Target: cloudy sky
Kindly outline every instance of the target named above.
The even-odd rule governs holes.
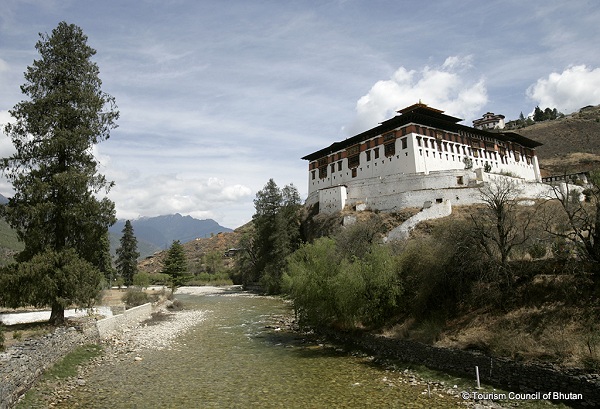
[[[20,91],[25,69],[38,57],[34,47],[40,32],[50,33],[61,20],[81,26],[90,44],[95,50],[104,90],[115,97],[122,117],[109,140],[97,145],[96,153],[102,164],[100,171],[117,184],[110,193],[120,219],[176,213],[212,219],[227,227],[237,227],[251,219],[255,194],[272,177],[280,187],[293,182],[304,198],[307,192],[307,163],[300,157],[373,126],[418,100],[465,120],[466,126],[487,111],[504,114],[508,120],[532,112],[536,105],[569,113],[589,104],[600,104],[600,4],[596,0],[482,1],[317,0],[313,1],[247,0],[209,1],[199,0],[3,0],[0,11],[0,124],[11,120],[7,111],[24,98]],[[0,136],[0,156],[11,155],[10,139]],[[11,186],[0,179],[0,194],[11,195]]]

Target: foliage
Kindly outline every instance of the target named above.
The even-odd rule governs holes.
[[[552,109],[548,107],[543,110],[538,106],[536,106],[534,110],[533,120],[536,122],[551,120],[554,120],[558,118],[560,114],[559,113],[556,108]]]
[[[144,288],[149,286],[152,282],[152,279],[151,274],[144,272],[137,272],[133,277],[132,284],[135,286]]]
[[[4,333],[5,329],[4,325],[1,322],[0,325],[0,351],[4,350],[4,345],[5,337]]]
[[[205,267],[205,271],[209,274],[217,274],[221,273],[224,269],[223,262],[223,254],[218,251],[212,251],[208,252],[202,256],[202,260]]]
[[[139,288],[133,287],[128,288],[122,298],[122,300],[129,309],[136,306],[142,305],[150,301],[149,295]]]
[[[254,201],[256,211],[252,221],[253,228],[243,235],[238,246],[244,249],[239,259],[239,268],[242,274],[242,280],[245,285],[260,282],[268,293],[277,293],[281,291],[282,274],[286,264],[286,258],[296,250],[302,241],[300,233],[300,221],[301,201],[296,188],[292,184],[280,189],[271,178],[263,189],[258,192]]]
[[[137,240],[135,236],[131,222],[127,220],[122,231],[122,236],[120,240],[120,246],[116,251],[117,256],[116,265],[118,274],[123,277],[124,285],[129,286],[133,284],[133,280],[137,270],[137,260],[140,254],[137,250]]]
[[[151,273],[140,271],[135,274],[133,278],[133,285],[140,287],[147,287],[151,285],[168,285],[172,279],[169,275],[161,273]],[[118,276],[117,281],[121,278]]]
[[[162,273],[168,275],[171,280],[171,288],[174,289],[184,284],[187,276],[187,263],[184,249],[179,240],[175,240],[172,244],[168,251],[166,259],[165,259]]]
[[[88,290],[95,287],[99,271],[105,264],[107,247],[99,245],[109,226],[115,222],[114,205],[108,198],[97,199],[101,190],[107,190],[113,185],[97,172],[97,164],[92,151],[94,145],[107,138],[119,115],[115,108],[114,98],[102,92],[97,66],[90,58],[96,53],[87,43],[87,38],[79,27],[62,22],[49,34],[41,34],[36,47],[41,56],[25,72],[26,83],[20,89],[29,98],[18,103],[10,112],[15,121],[6,125],[3,130],[12,140],[16,153],[1,160],[0,166],[16,193],[2,209],[2,214],[24,244],[24,249],[17,257],[17,261],[25,264],[11,270],[22,277],[9,277],[10,282],[19,282],[30,292],[18,291],[22,298],[7,295],[12,305],[48,305],[52,307],[51,322],[58,323],[64,321],[64,310],[67,300],[87,303],[96,295]],[[39,263],[45,262],[58,263],[61,272],[56,274]],[[74,268],[75,264],[84,267],[79,272]],[[35,282],[24,282],[35,277]]]
[[[23,305],[32,305],[38,307],[44,307],[50,302],[54,310],[59,309],[63,310],[72,304],[89,307],[93,304],[96,296],[101,289],[102,273],[89,262],[81,258],[74,249],[68,248],[59,252],[51,250],[35,255],[31,260],[7,267],[2,272],[1,283],[4,290],[0,302],[4,305],[14,308]]]
[[[369,244],[369,250],[365,251],[362,258],[341,252],[335,240],[331,238],[319,238],[311,244],[305,244],[289,257],[287,270],[284,276],[284,289],[293,301],[294,307],[301,324],[317,327],[321,326],[336,325],[348,328],[358,325],[373,325],[382,322],[393,314],[403,290],[400,282],[395,259],[391,254],[389,248],[378,244]]]
[[[228,273],[223,272],[217,274],[201,273],[197,275],[192,279],[188,281],[187,285],[198,286],[211,285],[215,286],[228,285],[232,285],[233,283]]]

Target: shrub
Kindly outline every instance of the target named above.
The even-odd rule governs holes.
[[[133,277],[133,285],[136,286],[143,287],[147,287],[150,285],[151,281],[150,274],[143,272],[137,272]]]
[[[402,287],[396,270],[397,266],[387,247],[372,244],[362,259],[355,256],[349,259],[341,255],[334,239],[327,238],[319,238],[312,244],[305,244],[288,259],[288,268],[284,276],[284,289],[290,296],[301,325],[316,326],[326,326],[335,325],[348,328],[361,324],[369,325],[381,322],[393,313],[402,292]]]
[[[144,304],[150,301],[148,294],[144,292],[139,288],[131,287],[133,288],[128,288],[124,295],[123,294],[122,300],[128,308],[130,308]]]
[[[545,257],[547,253],[547,248],[544,243],[536,242],[528,248],[527,253],[534,259],[539,259]]]

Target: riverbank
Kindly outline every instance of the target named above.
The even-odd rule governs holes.
[[[82,403],[82,396],[93,397],[101,395],[105,400],[123,403],[130,401],[122,399],[132,393],[130,387],[113,398],[114,389],[120,389],[125,378],[137,393],[148,393],[148,388],[155,388],[156,377],[182,377],[181,382],[185,383],[186,360],[193,360],[192,368],[197,368],[213,382],[216,375],[232,364],[223,361],[230,358],[235,364],[234,374],[245,381],[237,386],[235,377],[226,377],[224,382],[233,382],[232,387],[219,383],[219,391],[234,390],[239,394],[239,388],[253,381],[242,375],[248,366],[255,377],[270,367],[251,362],[256,356],[273,355],[278,358],[270,363],[277,366],[280,359],[287,359],[291,356],[303,356],[297,364],[319,379],[320,384],[327,383],[336,388],[346,383],[351,388],[344,391],[360,395],[360,390],[386,390],[386,396],[402,396],[408,402],[422,402],[413,407],[458,407],[497,408],[514,406],[480,399],[463,399],[462,392],[473,389],[473,382],[441,374],[424,375],[402,364],[382,361],[373,354],[343,347],[339,344],[327,342],[322,336],[297,332],[290,311],[276,313],[270,308],[241,320],[236,316],[254,310],[255,305],[271,305],[278,300],[237,291],[205,288],[191,288],[178,291],[186,301],[195,302],[191,294],[204,294],[210,296],[196,309],[172,311],[163,306],[148,320],[128,328],[102,342],[103,354],[81,365],[76,376],[63,379],[45,379],[33,388],[30,394],[18,407],[23,408],[48,407],[69,408]],[[351,360],[366,368],[372,366],[384,369],[348,376],[348,367],[340,371],[328,369],[329,373],[319,366],[323,360],[328,360],[327,368],[337,367],[338,363]],[[213,338],[235,331],[239,327],[238,344],[226,346],[225,338]],[[224,321],[220,306],[230,305],[225,316],[234,318],[237,326]],[[269,349],[258,354],[252,353],[255,343],[267,345]],[[308,376],[292,382],[296,387],[312,377]],[[167,356],[184,358],[173,366]],[[198,387],[202,384],[197,375],[189,374],[196,380],[194,384]],[[274,385],[259,382],[261,391]],[[234,305],[225,299],[238,299]],[[531,408],[539,406],[518,405],[522,408]],[[276,351],[289,351],[285,356]],[[192,348],[191,339],[198,339]],[[240,352],[249,347],[247,355]],[[285,364],[277,372],[288,368]],[[109,407],[100,403],[97,407]],[[100,386],[98,382],[108,382]]]

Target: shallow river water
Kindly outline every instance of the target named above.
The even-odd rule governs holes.
[[[349,354],[320,344],[318,340],[306,340],[298,335],[271,328],[275,316],[289,313],[289,307],[279,299],[244,295],[178,295],[186,307],[209,311],[204,321],[176,339],[168,350],[142,350],[138,355],[142,360],[125,360],[116,364],[102,364],[90,370],[85,387],[74,389],[71,404],[88,408],[324,408],[332,407],[355,408],[369,407],[436,408],[458,407],[460,401],[456,396],[440,395],[426,396],[427,385],[412,385],[400,382],[401,374],[373,364],[368,357]]]

